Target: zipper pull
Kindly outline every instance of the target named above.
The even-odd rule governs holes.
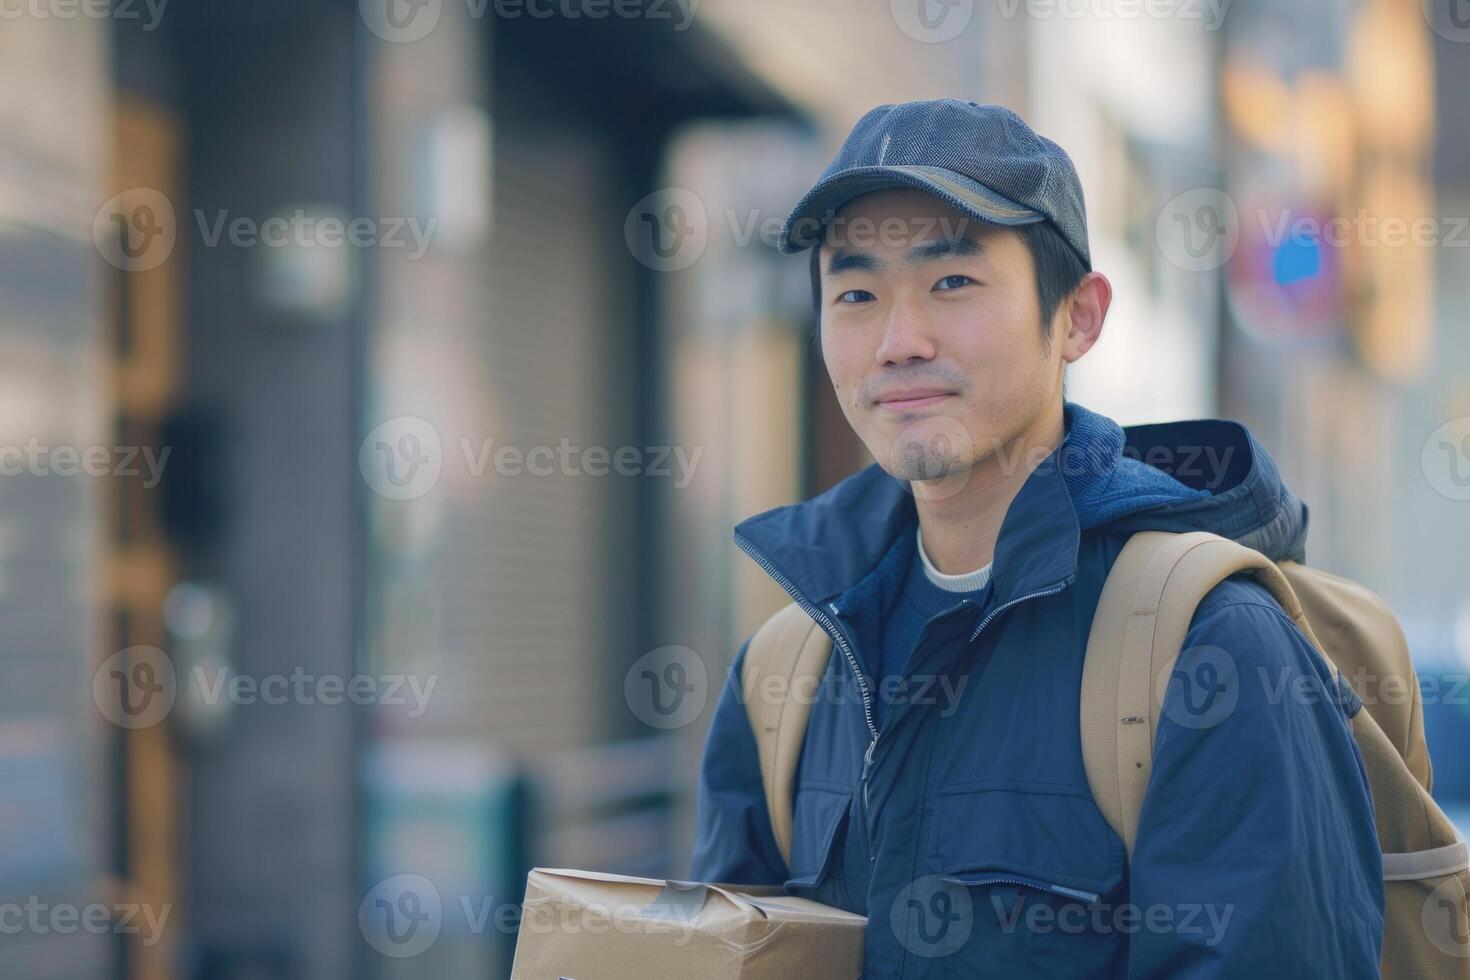
[[[861,778],[861,784],[864,813],[864,821],[866,822],[869,810],[869,797],[868,778],[873,759],[874,751],[878,737],[874,736],[870,741],[864,756],[864,763]]]

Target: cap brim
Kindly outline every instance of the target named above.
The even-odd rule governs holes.
[[[870,192],[897,187],[917,188],[933,194],[959,210],[981,221],[1008,226],[1031,224],[1046,220],[1045,216],[1000,195],[965,175],[941,167],[900,165],[856,168],[843,171],[817,183],[799,202],[788,217],[778,237],[777,247],[783,254],[794,254],[821,242],[824,230],[836,210],[857,197]]]

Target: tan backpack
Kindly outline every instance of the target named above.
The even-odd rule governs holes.
[[[1466,843],[1430,795],[1431,767],[1424,736],[1420,689],[1404,635],[1392,613],[1378,597],[1351,581],[1289,561],[1274,563],[1258,552],[1206,531],[1177,534],[1151,531],[1134,534],[1120,554],[1104,586],[1090,631],[1083,673],[1080,719],[1085,770],[1097,806],[1132,857],[1163,697],[1194,613],[1203,596],[1231,574],[1249,573],[1269,591],[1330,666],[1337,684],[1351,687],[1364,704],[1350,723],[1371,785],[1385,881],[1385,931],[1381,968],[1386,980],[1470,980],[1470,872]],[[757,744],[772,826],[783,857],[790,858],[794,778],[813,700],[830,655],[830,638],[794,603],[770,618],[751,639],[742,669],[742,690]]]

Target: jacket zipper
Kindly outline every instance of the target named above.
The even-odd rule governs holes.
[[[799,593],[790,580],[776,570],[766,557],[742,536],[736,536],[736,544],[785,590],[800,607],[831,636],[841,650],[859,686],[864,712],[864,717],[870,739],[864,755],[864,763],[860,779],[863,808],[864,835],[871,863],[875,856],[869,822],[869,791],[868,780],[879,735],[874,719],[871,696],[867,683],[843,632],[825,613]],[[1058,593],[1071,583],[1074,576],[1070,576],[1052,588],[1028,594],[1009,601],[994,609],[983,618],[970,638],[970,642],[974,642],[986,626],[1000,613],[1021,602]]]
[[[945,880],[953,883],[967,885],[1014,884],[1092,903],[1098,902],[1100,894],[1079,889],[1074,889],[1052,883],[1029,878],[1014,876],[996,876],[973,879],[966,879],[948,875]]]
[[[875,860],[876,854],[873,845],[871,830],[869,823],[870,816],[868,786],[868,779],[879,734],[875,730],[867,750],[861,781],[864,810],[863,817],[864,831],[871,863]],[[1002,612],[1022,602],[1055,594],[1063,590],[1073,580],[1070,576],[1054,587],[1027,594],[1000,605],[984,616],[970,637],[970,643],[974,642],[989,623]]]
[[[1054,587],[1026,595],[1007,602],[993,610],[983,618],[970,638],[970,642],[974,642],[978,638],[985,627],[1000,613],[1023,601],[1053,595],[1065,589],[1073,580],[1074,576],[1070,576]]]
[[[779,584],[808,615],[824,629],[841,650],[858,683],[863,705],[865,722],[870,736],[869,746],[865,755],[864,778],[872,756],[873,746],[876,742],[878,733],[874,718],[871,696],[867,683],[843,632],[823,611],[800,594],[789,580],[775,569],[765,557],[742,537],[736,537],[736,544]]]

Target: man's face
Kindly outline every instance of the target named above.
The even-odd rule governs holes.
[[[1060,392],[1062,343],[1044,344],[1035,268],[1029,249],[1016,231],[975,221],[936,198],[918,190],[896,189],[864,194],[838,211],[821,246],[822,291],[821,344],[827,368],[846,419],[882,467],[900,480],[934,480],[969,469],[1023,435]]]

